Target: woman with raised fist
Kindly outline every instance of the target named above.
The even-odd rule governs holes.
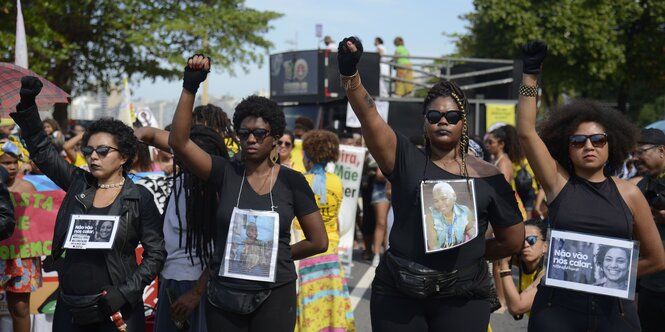
[[[636,186],[613,176],[636,144],[637,128],[619,112],[594,101],[575,101],[549,113],[538,134],[535,127],[536,122],[538,86],[537,82],[547,51],[546,43],[537,41],[529,43],[522,48],[523,58],[523,73],[520,87],[516,122],[520,143],[549,203],[549,223],[552,230],[582,233],[587,235],[640,240],[640,256],[637,272],[638,276],[650,274],[665,268],[665,253],[645,198]],[[531,311],[529,331],[576,331],[593,329],[600,331],[621,331],[638,330],[640,326],[635,302],[620,298],[593,294],[570,289],[550,287],[540,283]]]
[[[51,255],[54,261],[63,261],[57,265],[60,289],[53,321],[53,331],[117,331],[116,325],[109,319],[112,315],[125,322],[129,331],[141,331],[145,329],[145,320],[142,294],[145,287],[153,281],[161,269],[166,255],[162,230],[162,219],[155,205],[152,194],[144,187],[135,185],[128,176],[138,143],[130,127],[117,120],[106,118],[93,122],[83,136],[81,151],[86,160],[90,170],[84,170],[68,163],[56,150],[45,132],[34,100],[41,90],[42,84],[36,77],[22,77],[21,100],[11,116],[22,129],[22,136],[30,153],[31,158],[41,171],[66,192],[56,219]],[[76,245],[72,244],[77,236],[71,230],[78,225],[93,222],[107,224],[102,220],[109,220],[116,225],[116,233],[103,241],[109,246],[104,249],[97,249],[88,245],[95,244],[94,227],[86,240],[86,234],[78,234]],[[142,261],[137,265],[135,249],[140,242],[143,248]]]
[[[348,37],[339,44],[338,60],[342,83],[349,101],[363,128],[363,135],[369,150],[380,168],[393,185],[392,200],[395,217],[390,239],[391,246],[377,267],[371,295],[371,318],[373,331],[487,331],[489,321],[491,280],[485,259],[496,259],[517,253],[521,248],[524,237],[524,229],[513,191],[499,170],[494,166],[467,154],[469,138],[467,126],[468,101],[458,85],[449,81],[438,82],[430,89],[423,103],[423,129],[426,141],[424,150],[415,146],[403,135],[395,131],[380,117],[373,99],[362,85],[357,66],[363,51],[362,43],[355,37]],[[474,219],[475,235],[459,245],[434,251],[427,251],[421,199],[421,186],[430,181],[458,181],[466,190],[457,194],[464,197],[464,204],[475,207]],[[491,222],[496,238],[487,239],[483,236]]]
[[[326,230],[312,191],[302,174],[276,163],[279,157],[276,142],[283,136],[286,118],[275,102],[259,96],[246,97],[236,108],[233,117],[233,125],[240,142],[241,158],[233,161],[207,153],[189,140],[193,106],[197,89],[205,79],[210,68],[210,59],[201,55],[195,55],[188,60],[184,75],[183,89],[173,120],[168,142],[175,154],[187,170],[216,189],[220,199],[215,221],[215,250],[210,261],[206,293],[206,312],[208,331],[294,331],[296,317],[296,274],[293,261],[324,252],[328,246]],[[244,254],[250,236],[262,244],[263,257],[252,270],[242,269],[254,258]],[[306,239],[289,246],[291,222],[294,217],[298,218]]]

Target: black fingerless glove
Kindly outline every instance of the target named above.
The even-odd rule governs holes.
[[[338,60],[338,65],[340,74],[346,76],[351,76],[357,72],[357,65],[362,55],[363,51],[363,47],[361,41],[356,37],[349,37],[344,39],[339,43],[337,56]],[[346,47],[347,41],[351,41],[357,48],[357,52],[350,52]]]
[[[19,111],[27,110],[31,107],[36,105],[35,101],[37,96],[40,92],[43,86],[42,82],[37,78],[33,76],[25,76],[21,78],[21,87],[19,92],[21,99],[17,109]]]
[[[116,288],[112,286],[104,286],[102,289],[106,291],[106,295],[101,296],[98,303],[101,311],[105,316],[110,316],[116,312],[118,312],[122,306],[126,303],[126,300],[120,291]]]
[[[211,71],[204,69],[196,69],[198,70],[191,69],[188,64],[184,69],[183,88],[188,91],[195,95],[196,95],[198,89],[201,83],[206,80],[207,74]],[[195,55],[203,56],[203,54],[197,54]],[[208,57],[208,58],[210,62],[210,58]],[[192,59],[193,57],[188,58]]]
[[[541,72],[542,64],[547,54],[547,46],[544,42],[540,41],[531,41],[522,47],[523,73],[528,74],[539,75]]]

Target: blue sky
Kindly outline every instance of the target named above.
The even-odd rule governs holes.
[[[323,44],[315,36],[315,24],[323,24],[323,35],[329,35],[337,42],[346,36],[357,35],[362,39],[367,50],[374,51],[373,40],[376,36],[382,37],[388,53],[392,55],[394,48],[391,41],[397,36],[401,36],[412,56],[441,56],[456,51],[452,42],[445,34],[466,32],[466,22],[458,17],[474,10],[471,0],[430,1],[418,0],[409,1],[387,0],[356,0],[321,1],[307,0],[272,1],[247,0],[247,7],[263,10],[272,10],[285,15],[272,22],[273,29],[265,36],[275,44],[269,53],[277,53],[295,49],[295,42],[298,50],[314,49]],[[262,90],[269,91],[269,59],[266,55],[263,67],[251,66],[249,72],[245,73],[240,69],[236,69],[236,77],[231,77],[225,73],[214,72],[209,75],[209,94],[217,96],[226,95],[241,98]],[[132,82],[132,94],[135,99],[141,98],[145,101],[178,99],[182,84],[179,80],[170,82],[160,80],[154,82],[147,80],[142,82]]]

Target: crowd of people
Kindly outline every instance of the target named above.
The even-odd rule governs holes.
[[[52,253],[42,268],[57,271],[60,285],[53,323],[53,331],[145,331],[143,289],[159,276],[155,331],[356,331],[353,310],[339,252],[342,180],[327,167],[339,158],[340,144],[367,146],[357,220],[358,247],[376,269],[370,300],[371,322],[373,331],[488,331],[490,312],[505,309],[517,319],[529,314],[529,331],[600,330],[604,331],[657,330],[663,327],[665,210],[665,133],[656,129],[639,130],[616,111],[590,100],[575,101],[550,112],[536,131],[536,101],[540,71],[547,54],[547,45],[534,41],[523,47],[523,70],[515,126],[505,125],[489,131],[482,140],[472,137],[467,124],[469,107],[466,95],[455,82],[443,80],[430,87],[423,102],[423,137],[409,138],[394,130],[380,117],[373,99],[363,87],[357,67],[364,50],[357,37],[344,38],[336,48],[341,81],[349,102],[362,126],[362,135],[320,129],[310,120],[300,118],[289,132],[283,111],[273,100],[253,95],[241,100],[230,120],[222,109],[213,105],[194,106],[196,93],[213,65],[208,57],[198,53],[187,60],[181,96],[171,125],[164,129],[128,125],[109,118],[75,126],[65,134],[52,119],[40,119],[35,101],[42,84],[36,77],[23,77],[20,102],[11,115],[21,133],[2,132],[0,159],[0,240],[10,237],[16,225],[10,192],[31,193],[37,189],[21,177],[28,173],[43,174],[66,192],[54,223]],[[0,286],[5,292],[15,331],[30,331],[29,294],[41,286],[42,261],[37,257],[0,260]],[[583,256],[577,263],[594,269],[566,280],[587,285],[584,289],[552,285],[547,279],[570,275],[568,271],[559,272],[545,264],[550,251],[572,251],[573,246]],[[88,242],[109,244],[103,250],[72,245],[71,227],[79,220],[96,225]],[[591,242],[549,242],[554,231],[613,244],[579,249]],[[135,174],[162,172],[169,181],[155,182],[166,195],[160,200],[154,188]],[[626,163],[634,166],[637,176],[627,181],[616,176]],[[630,249],[616,243],[639,241],[639,257]],[[402,38],[396,38],[397,54],[408,56]],[[595,288],[628,292],[625,296],[594,292]],[[142,246],[141,260],[137,264],[135,248]],[[298,140],[302,156],[293,154]],[[397,61],[403,70],[410,64]]]

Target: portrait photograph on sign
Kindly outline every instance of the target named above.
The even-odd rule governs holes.
[[[279,223],[277,213],[270,211],[241,210],[236,208],[231,218],[225,251],[224,259],[221,266],[220,276],[251,280],[274,282],[275,276],[278,247]]]
[[[546,263],[547,271],[545,278],[546,285],[629,299],[634,300],[636,280],[637,265],[639,254],[639,243],[631,240],[619,239],[563,231],[551,230],[549,237],[548,259]]]
[[[475,238],[478,234],[477,216],[475,190],[473,179],[467,180],[447,180],[425,181],[421,183],[421,206],[426,253],[430,253],[453,248],[461,245]]]
[[[119,216],[89,215],[72,215],[64,247],[68,249],[111,249],[117,230],[119,223]]]

